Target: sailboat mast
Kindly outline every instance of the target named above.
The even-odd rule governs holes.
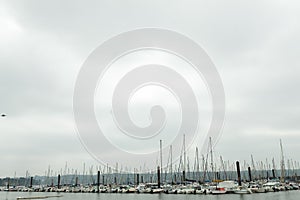
[[[185,133],[183,136],[183,142],[184,156],[184,162],[183,171],[186,171],[186,162],[187,164],[186,152],[185,139]]]
[[[200,169],[199,162],[198,147],[196,147],[196,180],[199,181],[200,180],[199,173],[200,175],[200,171],[199,167]]]
[[[205,182],[206,178],[206,174],[207,164],[206,160],[203,154],[202,155],[202,164],[203,178],[202,182]]]
[[[281,182],[284,182],[285,176],[285,168],[284,157],[283,150],[282,141],[280,138],[280,142],[281,154]]]
[[[254,159],[252,153],[251,156],[252,169],[254,176],[254,180],[256,177],[256,169]]]
[[[161,172],[160,170],[161,176],[162,178],[163,176],[163,166],[162,153],[162,140],[160,140],[160,165],[161,167],[160,168]]]
[[[170,163],[171,161],[170,166],[170,171],[171,179],[171,183],[173,183],[173,176],[172,172],[173,174],[172,164],[173,160],[172,159],[172,145],[170,145]]]
[[[212,140],[210,136],[209,140],[210,150],[211,163],[212,177],[213,179],[214,177],[214,166],[213,157],[213,153]]]
[[[225,176],[225,180],[227,180],[227,175],[224,162],[222,156],[220,156],[220,160],[223,170]]]

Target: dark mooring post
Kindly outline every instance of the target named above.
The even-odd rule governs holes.
[[[75,187],[79,186],[78,185],[78,177],[76,177],[75,180]]]
[[[7,178],[7,189],[9,189],[10,185],[10,178]]]
[[[184,170],[183,172],[182,179],[183,184],[185,184],[186,179],[186,175]]]
[[[32,188],[33,184],[33,177],[30,177],[30,186],[28,187]]]
[[[176,174],[174,174],[174,183],[176,184],[177,183]]]
[[[139,174],[136,174],[136,185],[139,185]]]
[[[105,179],[104,175],[102,175],[102,179],[103,183],[101,184],[105,185]]]
[[[141,178],[141,183],[144,183],[144,180],[142,175]]]
[[[238,183],[240,187],[241,185],[241,177],[240,168],[239,161],[237,161],[236,164],[237,169]]]
[[[158,188],[160,188],[161,182],[160,177],[161,179],[160,174],[161,176],[160,172],[160,168],[158,165],[157,170],[157,175],[158,179],[157,184],[158,182]]]
[[[276,178],[275,172],[275,169],[272,169],[273,180],[274,179]]]
[[[251,168],[252,167],[248,167],[248,168],[249,182],[251,182],[252,181]]]
[[[99,193],[100,189],[100,171],[98,171],[97,174],[97,193]]]
[[[61,177],[59,173],[58,178],[57,188],[60,189],[60,181]]]

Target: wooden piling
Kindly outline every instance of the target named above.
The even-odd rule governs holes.
[[[238,182],[239,186],[243,185],[241,183],[241,179],[240,166],[239,161],[236,161],[237,173],[238,178]]]
[[[30,184],[29,188],[32,188],[33,184],[33,177],[30,177]]]
[[[97,174],[97,193],[101,192],[100,191],[100,171],[98,171]]]
[[[58,178],[57,188],[60,189],[60,183],[61,175],[59,173]]]
[[[177,183],[176,174],[174,174],[174,183],[176,184]]]
[[[249,182],[253,181],[252,180],[251,167],[248,167],[248,172],[249,178]]]
[[[10,185],[10,178],[8,176],[7,181],[7,189],[9,189]]]
[[[75,180],[75,187],[79,186],[78,185],[78,177],[76,177]]]
[[[158,165],[157,169],[157,173],[158,181],[157,179],[158,187],[159,189],[161,185],[161,182],[160,177],[161,179],[160,174],[161,176],[160,172],[160,168]]]
[[[273,180],[274,179],[276,178],[275,172],[275,169],[272,169]]]
[[[136,185],[139,185],[139,174],[136,174]]]

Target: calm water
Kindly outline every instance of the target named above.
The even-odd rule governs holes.
[[[16,200],[17,197],[27,197],[44,196],[59,195],[63,195],[63,197],[57,198],[49,198],[49,200],[109,200],[167,200],[254,200],[252,199],[259,200],[298,200],[300,196],[300,191],[290,191],[286,192],[266,193],[262,194],[240,195],[232,194],[215,196],[211,195],[187,195],[173,194],[175,195],[167,194],[112,194],[80,193],[62,193],[58,194],[54,193],[30,193],[8,192],[0,192],[0,200]]]

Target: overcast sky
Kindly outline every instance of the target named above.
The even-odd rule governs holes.
[[[251,153],[257,161],[275,158],[278,163],[280,154],[279,139],[283,140],[285,155],[294,160],[300,161],[300,95],[299,91],[300,81],[300,63],[299,59],[300,47],[300,5],[299,1],[273,0],[242,1],[238,0],[217,1],[213,0],[202,1],[142,1],[138,0],[124,1],[67,1],[51,0],[46,1],[32,0],[22,1],[9,0],[0,2],[0,113],[7,113],[7,118],[0,118],[0,135],[1,139],[0,150],[0,177],[17,175],[24,176],[27,169],[32,174],[43,175],[49,164],[55,171],[65,167],[65,161],[72,168],[82,169],[83,163],[90,165],[97,164],[81,144],[76,133],[72,104],[75,81],[81,66],[90,53],[103,42],[113,36],[122,32],[144,27],[159,27],[173,30],[188,36],[203,47],[214,63],[220,74],[224,85],[226,98],[226,119],[222,135],[215,149],[216,155],[222,155],[225,160],[250,160]]]

